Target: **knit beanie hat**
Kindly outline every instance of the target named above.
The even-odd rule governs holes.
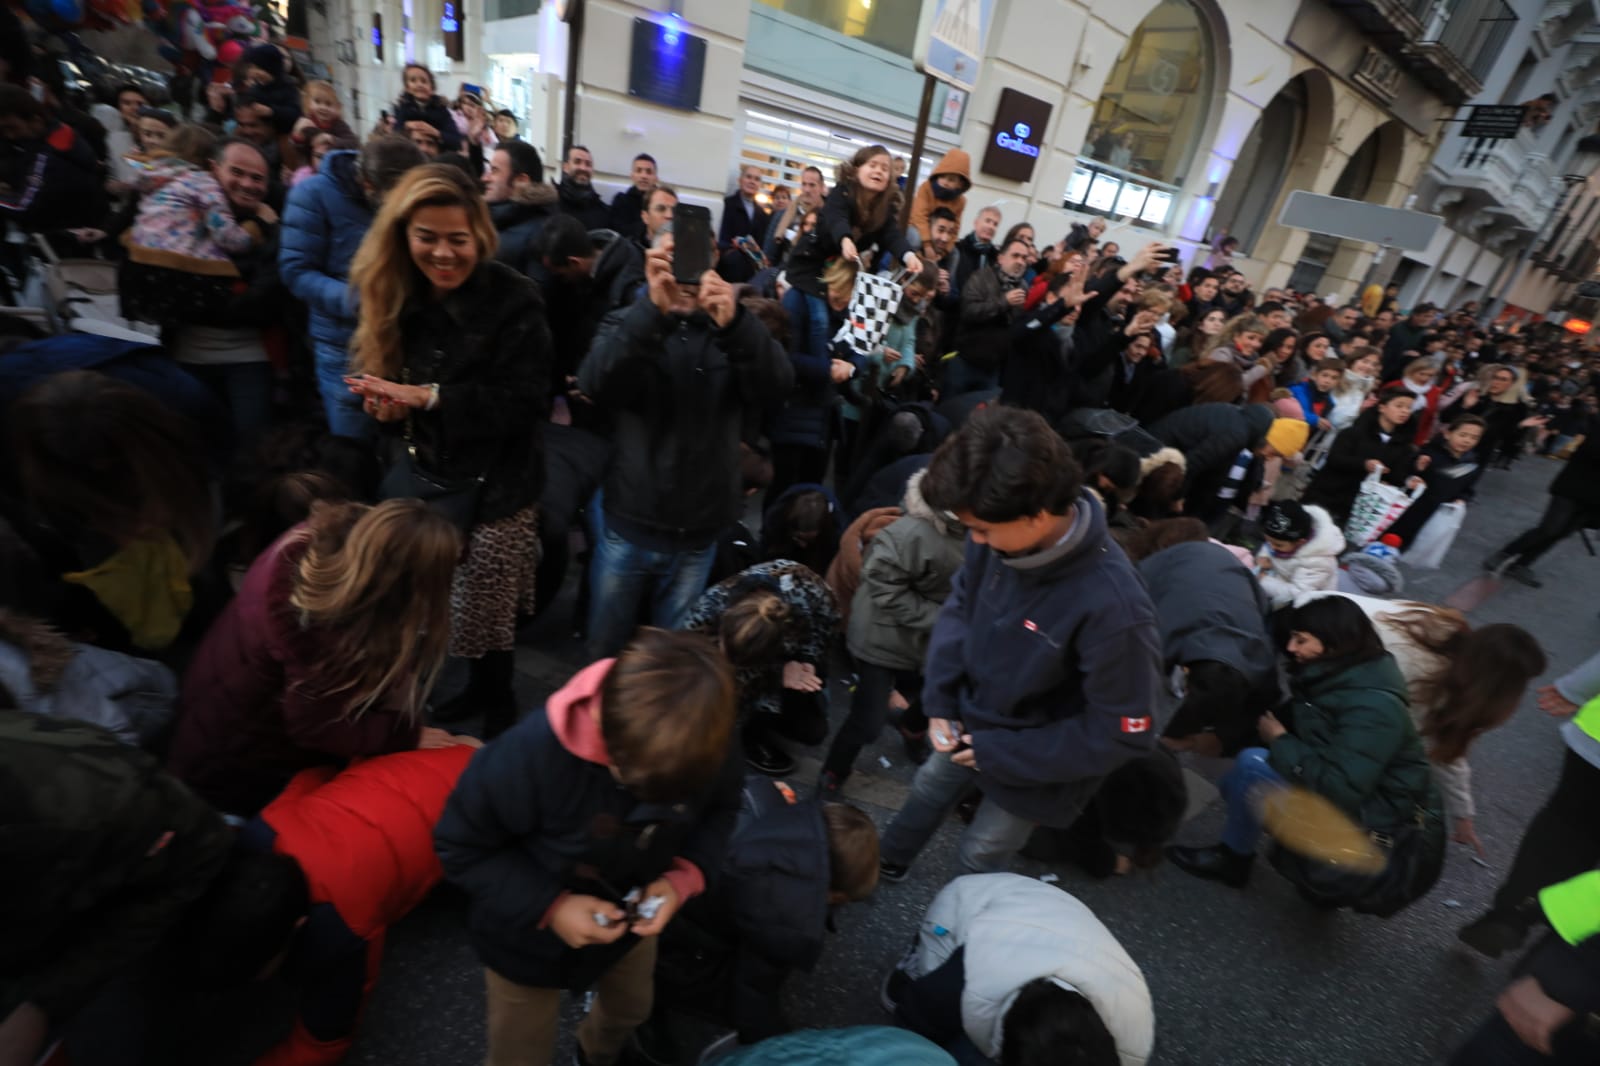
[[[1309,539],[1313,528],[1313,521],[1306,509],[1297,501],[1283,500],[1269,503],[1261,514],[1260,529],[1268,536],[1279,540],[1296,541]]]
[[[282,53],[272,44],[259,44],[248,49],[240,59],[268,73],[275,81],[284,77],[284,63]]]
[[[1292,457],[1300,452],[1306,444],[1310,435],[1310,426],[1302,419],[1277,418],[1272,423],[1266,435],[1266,442],[1274,448],[1282,457]]]

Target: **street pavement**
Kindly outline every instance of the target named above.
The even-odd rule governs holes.
[[[1075,869],[1021,861],[1020,873],[1059,875],[1059,886],[1089,904],[1143,968],[1154,999],[1158,1042],[1152,1063],[1242,1066],[1403,1066],[1442,1062],[1488,1011],[1514,960],[1487,961],[1458,946],[1454,931],[1485,908],[1526,824],[1554,782],[1562,750],[1556,722],[1537,711],[1531,690],[1511,723],[1479,741],[1472,753],[1478,832],[1488,851],[1487,867],[1472,862],[1469,848],[1453,844],[1442,879],[1428,896],[1390,920],[1310,908],[1262,861],[1243,892],[1190,877],[1171,867],[1097,882]],[[1488,597],[1470,613],[1474,623],[1511,622],[1532,630],[1549,653],[1552,678],[1593,653],[1600,640],[1600,561],[1588,555],[1576,537],[1554,549],[1540,565],[1544,589],[1479,581],[1479,560],[1536,520],[1559,463],[1528,457],[1512,471],[1488,471],[1454,548],[1439,571],[1407,573],[1405,597],[1441,603],[1462,589]],[[442,890],[391,932],[380,978],[349,1062],[388,1066],[480,1064],[485,1053],[483,975],[465,938],[461,898]],[[800,1027],[885,1024],[877,993],[882,976],[904,951],[922,910],[955,871],[954,849],[959,823],[951,820],[901,884],[884,884],[871,901],[843,908],[820,965],[787,984],[788,1015]],[[584,661],[570,634],[570,581],[562,603],[521,639],[518,688],[524,707],[535,708]],[[894,739],[866,751],[845,795],[884,825],[905,796],[913,768]],[[258,1010],[240,1038],[259,1049],[287,1024],[287,999],[280,996],[264,1014]],[[1221,805],[1211,801],[1183,827],[1179,840],[1212,843],[1221,829]],[[793,782],[808,789],[815,779],[815,753],[797,752],[804,760]],[[835,724],[849,698],[838,681],[833,686]],[[1215,795],[1201,784],[1199,803]]]

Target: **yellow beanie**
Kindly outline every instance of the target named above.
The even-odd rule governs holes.
[[[1310,435],[1310,427],[1304,420],[1298,419],[1278,418],[1273,421],[1266,435],[1266,442],[1283,457],[1288,458],[1295,456],[1305,447]]]

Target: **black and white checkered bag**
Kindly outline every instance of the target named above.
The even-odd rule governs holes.
[[[898,278],[862,272],[858,273],[843,324],[833,339],[834,345],[841,345],[858,358],[869,358],[881,345],[886,335],[893,315],[899,307],[903,296],[903,285]]]

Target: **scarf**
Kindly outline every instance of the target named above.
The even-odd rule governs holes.
[[[1402,378],[1402,383],[1406,389],[1414,395],[1420,401],[1425,402],[1428,395],[1435,387],[1432,381],[1421,384],[1415,383],[1408,378]]]

